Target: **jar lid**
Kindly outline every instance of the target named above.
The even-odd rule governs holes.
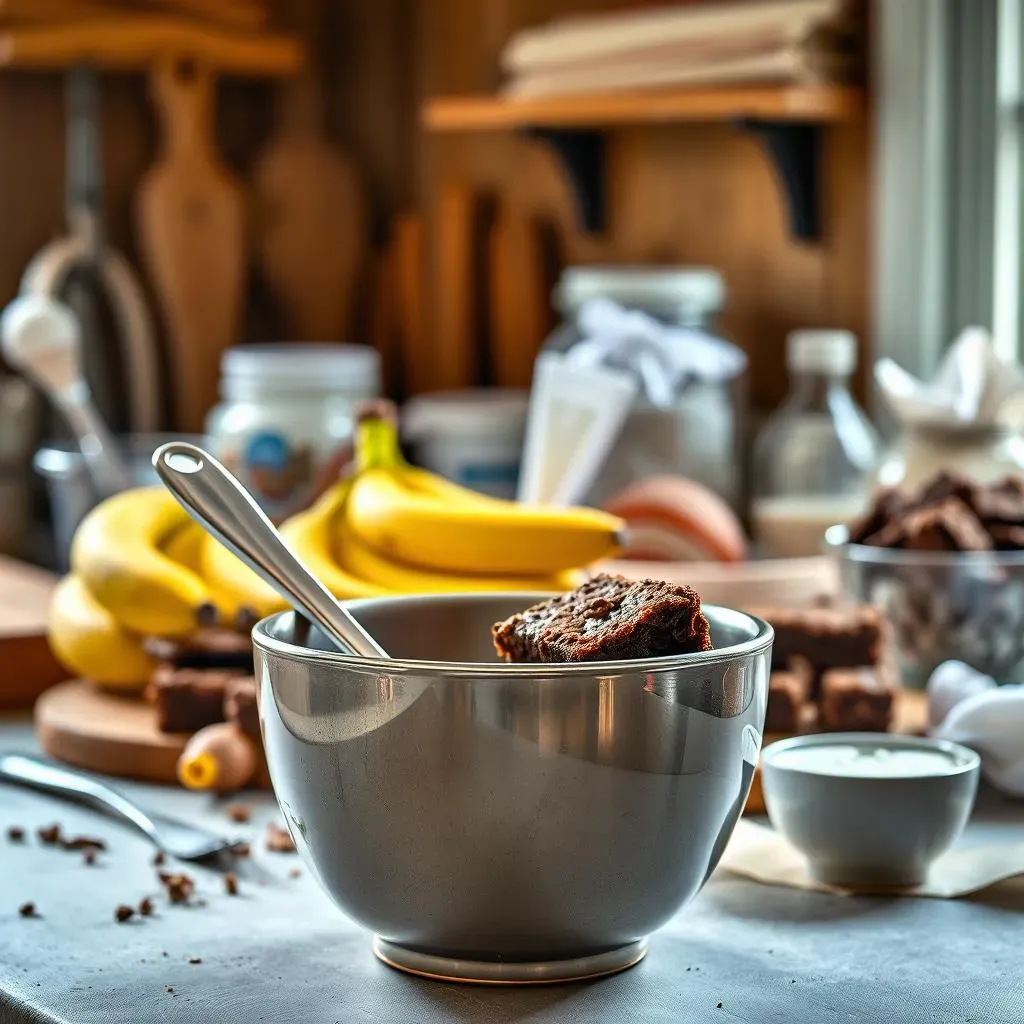
[[[414,397],[405,404],[402,411],[402,430],[410,440],[417,440],[433,433],[485,436],[518,434],[525,430],[530,391],[517,389],[482,388],[429,393]]]
[[[236,388],[268,387],[298,390],[337,390],[370,397],[378,396],[381,386],[380,358],[376,350],[367,346],[351,344],[314,344],[283,343],[242,345],[226,349],[222,356],[221,369],[225,394]]]
[[[849,331],[829,329],[803,329],[790,332],[787,338],[786,360],[789,371],[830,374],[851,374],[857,363],[857,340],[855,335]]]
[[[565,269],[555,289],[555,303],[563,317],[574,317],[584,302],[602,296],[627,307],[637,308],[671,320],[710,315],[721,310],[725,301],[725,286],[721,274],[713,268],[699,267],[659,267],[639,265],[635,266],[578,266]]]

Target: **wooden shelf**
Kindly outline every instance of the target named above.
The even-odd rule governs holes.
[[[421,117],[426,128],[435,132],[460,132],[513,129],[527,127],[591,128],[662,122],[707,122],[752,119],[824,124],[850,121],[863,115],[863,94],[858,88],[831,86],[758,86],[754,87],[694,88],[605,95],[526,99],[495,96],[460,96],[435,98],[426,102]]]
[[[250,77],[277,77],[293,75],[303,66],[304,55],[301,43],[291,36],[268,33],[236,33],[178,18],[140,15],[133,17],[92,18],[77,23],[11,28],[0,32],[0,68],[48,71],[59,71],[86,64],[103,71],[142,71],[163,57],[189,58],[207,63],[219,73]]]

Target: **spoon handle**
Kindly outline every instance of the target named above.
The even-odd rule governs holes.
[[[345,652],[371,658],[388,658],[387,654],[296,556],[247,490],[219,461],[199,447],[183,442],[170,442],[157,449],[153,457],[154,468],[165,485],[196,521],[241,559],[298,610],[321,626]]]

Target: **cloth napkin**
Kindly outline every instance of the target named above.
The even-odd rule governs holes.
[[[1024,371],[1018,363],[1001,358],[995,351],[989,333],[981,327],[971,327],[964,330],[950,346],[931,381],[925,382],[913,376],[888,357],[880,360],[875,365],[875,379],[885,399],[898,419],[909,425],[931,424],[993,426],[1001,424],[1024,425]]]
[[[569,365],[585,368],[601,366],[633,374],[651,405],[663,409],[671,408],[686,385],[692,381],[721,382],[733,379],[743,373],[747,365],[746,355],[732,344],[702,331],[669,326],[641,311],[629,310],[606,298],[595,298],[584,303],[576,316],[580,340],[565,353]]]
[[[976,751],[980,756],[983,775],[991,785],[1013,797],[1024,797],[1024,684],[997,685],[995,680],[959,661],[949,661],[936,668],[928,682],[929,717],[932,735],[962,744]]]

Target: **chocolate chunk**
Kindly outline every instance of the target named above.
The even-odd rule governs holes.
[[[804,708],[810,699],[813,680],[813,673],[809,660],[799,657],[790,658],[788,669],[770,672],[765,732],[773,733],[793,733],[798,730]]]
[[[300,878],[302,873],[300,868],[294,867],[289,872],[289,877],[295,879]]]
[[[24,902],[18,909],[19,915],[24,918],[29,918],[38,916],[36,905],[32,902]]]
[[[37,829],[37,836],[40,842],[45,845],[58,845],[61,840],[61,829],[58,823]]]
[[[256,679],[252,676],[241,676],[229,681],[225,689],[224,708],[224,720],[236,723],[243,732],[262,748],[262,738],[258,712]]]
[[[152,858],[152,864],[157,867],[165,865],[166,860],[166,854],[162,851],[157,851]]]
[[[126,905],[119,905],[114,911],[115,920],[119,923],[123,923],[129,920],[134,916],[135,912],[133,907]]]
[[[867,511],[850,525],[848,532],[848,538],[851,543],[871,543],[871,539],[890,522],[902,514],[908,506],[909,500],[896,488],[883,488],[876,493]]]
[[[238,876],[233,872],[228,872],[224,877],[224,883],[227,894],[233,896],[238,894]]]
[[[921,489],[913,503],[915,510],[942,504],[954,497],[974,513],[977,509],[977,504],[983,490],[976,482],[960,473],[949,471],[942,471],[926,483]]]
[[[820,724],[827,731],[887,731],[891,725],[895,687],[885,672],[876,668],[860,668],[832,669],[823,675],[821,682]]]
[[[92,847],[87,847],[83,852],[83,861],[85,865],[90,866],[95,863],[97,856],[96,849]]]
[[[238,823],[246,823],[250,821],[251,815],[251,808],[247,803],[235,803],[227,804],[224,809],[226,816],[232,821]]]
[[[643,659],[711,650],[710,626],[701,611],[699,595],[691,588],[658,581],[633,582],[617,576],[598,575],[575,590],[539,604],[494,626],[492,632],[497,653],[507,662],[553,663]]]
[[[17,826],[9,826],[6,831],[7,839],[13,843],[24,843],[26,834],[24,828]]]
[[[231,849],[232,854],[237,858],[241,859],[250,857],[251,853],[251,848],[249,843],[239,842],[234,845]]]
[[[154,909],[154,904],[150,898],[146,897],[141,900],[138,907],[138,911],[141,916],[151,916]]]
[[[282,853],[293,853],[297,851],[290,832],[272,822],[267,824],[266,841],[266,847],[268,851]]]
[[[173,904],[180,904],[187,903],[191,897],[194,890],[194,882],[191,877],[184,873],[171,873],[159,872],[159,879],[164,886],[169,902]]]
[[[995,522],[987,526],[988,532],[997,550],[1004,551],[1018,551],[1024,549],[1024,526]]]
[[[224,701],[228,683],[239,676],[238,670],[221,670],[185,668],[178,669],[162,664],[154,673],[149,692],[157,713],[158,727],[164,733],[193,733],[206,726],[224,721]]]
[[[991,550],[993,546],[992,540],[970,508],[956,497],[946,499],[939,504],[911,512],[891,523],[877,535],[876,542],[878,546],[916,551],[976,551]]]
[[[202,963],[202,959],[199,957],[190,957],[187,962],[191,965],[197,965]]]
[[[78,836],[71,838],[60,838],[58,841],[60,846],[66,850],[85,850],[90,849],[98,851],[105,851],[108,847],[104,840],[96,838],[84,836]]]
[[[148,638],[143,642],[146,650],[154,659],[180,669],[231,669],[250,674],[253,670],[252,642],[249,633],[225,629],[208,628],[198,630],[184,638]]]

